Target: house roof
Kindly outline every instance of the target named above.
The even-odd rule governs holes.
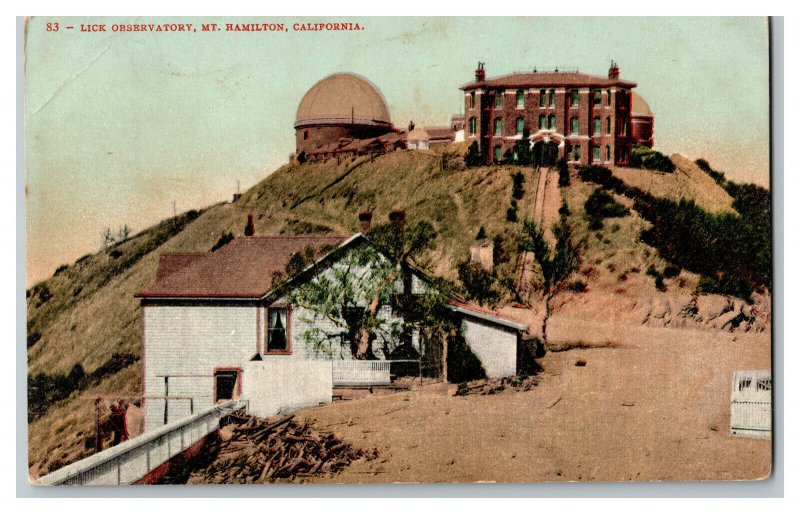
[[[268,236],[246,236],[238,237],[217,251],[203,254],[162,254],[160,261],[156,281],[143,291],[138,292],[135,296],[140,298],[185,299],[261,299],[272,292],[273,272],[284,272],[289,259],[293,253],[303,252],[308,245],[314,247],[317,251],[331,245],[336,246],[298,275],[289,278],[288,284],[304,278],[315,266],[332,259],[348,247],[368,241],[362,232],[349,237],[339,235]],[[450,306],[453,311],[519,331],[526,331],[528,326],[501,316],[499,313],[479,307],[453,294],[450,300]],[[408,262],[409,269],[428,282],[432,280],[424,271]]]
[[[272,289],[273,273],[284,271],[292,254],[302,252],[309,246],[318,251],[325,246],[338,246],[346,240],[348,236],[336,235],[313,235],[291,236],[246,236],[238,237],[217,251],[204,254],[164,254],[160,261],[156,281],[144,290],[137,293],[136,297],[149,298],[260,298]]]
[[[636,87],[637,83],[618,79],[611,79],[607,77],[579,72],[519,72],[486,79],[479,82],[474,81],[463,85],[459,88],[466,91],[482,88],[538,87],[564,87],[568,86],[579,87],[602,87],[619,86],[629,88]]]
[[[425,127],[424,129],[427,133],[430,140],[452,140],[454,136],[452,130],[449,126],[432,126],[430,127]]]

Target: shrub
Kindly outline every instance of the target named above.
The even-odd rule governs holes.
[[[576,292],[585,292],[587,289],[587,285],[583,282],[579,280],[576,280],[569,285],[569,289]]]
[[[224,232],[219,238],[215,244],[211,247],[211,253],[223,247],[232,241],[235,238],[231,232]]]
[[[518,221],[517,210],[516,206],[512,206],[507,209],[506,216],[507,221],[512,222],[516,222]]]
[[[732,276],[723,274],[716,278],[702,275],[698,283],[697,291],[702,293],[728,295],[745,299],[749,303],[753,303],[751,297],[754,289],[753,285],[750,281]]]
[[[468,298],[475,301],[480,305],[488,305],[492,307],[496,306],[500,298],[500,294],[495,287],[495,277],[476,263],[465,261],[457,266],[458,277],[464,287]]]
[[[38,332],[32,332],[27,335],[27,348],[29,348],[38,342],[41,338],[41,334]]]
[[[296,159],[299,164],[303,164],[305,163],[307,159],[306,155],[304,151],[302,151],[297,155]]]
[[[558,181],[560,187],[565,187],[570,185],[570,177],[568,168],[566,158],[564,158],[559,161],[558,165],[559,177],[559,183]]]
[[[659,152],[646,147],[636,145],[633,149],[631,155],[631,167],[643,168],[670,173],[675,170],[675,165],[667,156]]]
[[[512,191],[512,196],[514,199],[521,200],[524,195],[524,184],[525,178],[524,174],[520,172],[517,172],[512,175],[513,182]]]
[[[67,270],[69,267],[70,266],[66,264],[62,264],[64,265],[60,265],[56,270],[55,269],[54,276],[56,276]]]
[[[663,273],[665,278],[673,278],[679,275],[681,270],[677,267],[673,265],[669,265],[667,266],[666,266]]]
[[[487,237],[485,229],[483,226],[481,226],[476,236],[475,240],[479,240],[484,239]]]
[[[564,218],[568,217],[571,213],[571,212],[567,203],[566,200],[562,200],[562,204],[558,211],[560,216]]]
[[[473,142],[469,147],[466,155],[464,159],[465,165],[468,167],[475,167],[480,166],[484,164],[483,159],[481,155],[479,146],[478,146],[477,142]]]
[[[718,184],[723,185],[726,181],[724,173],[717,171],[713,170],[705,159],[698,159],[694,162],[699,168],[713,178]]]
[[[602,189],[597,189],[587,200],[584,205],[586,213],[592,218],[600,218],[600,219],[626,216],[630,213],[629,209],[616,202],[612,196]]]

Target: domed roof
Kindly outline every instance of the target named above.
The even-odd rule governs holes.
[[[324,78],[311,87],[300,102],[297,112],[295,126],[323,121],[328,122],[353,122],[369,124],[386,124],[391,125],[389,110],[383,97],[378,88],[365,78],[351,73],[337,73]]]
[[[646,101],[636,92],[632,91],[631,93],[632,97],[631,102],[631,114],[649,115],[653,115]]]

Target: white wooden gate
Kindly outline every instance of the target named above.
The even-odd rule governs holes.
[[[771,403],[772,395],[772,384],[770,371],[758,370],[760,371],[735,371],[732,384],[730,422],[731,434],[745,436],[761,438],[771,438],[771,431],[772,409]]]

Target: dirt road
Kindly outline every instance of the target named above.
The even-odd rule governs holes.
[[[545,368],[539,386],[528,392],[506,392],[491,396],[454,397],[433,389],[372,396],[302,411],[297,415],[361,448],[379,448],[382,457],[372,462],[357,461],[337,476],[301,478],[297,481],[332,482],[625,481],[752,479],[767,477],[771,468],[771,441],[731,437],[728,432],[730,382],[734,369],[769,369],[770,359],[769,336],[764,334],[723,337],[700,341],[683,339],[679,330],[672,339],[662,333],[651,341],[638,340],[627,347],[575,349],[548,354],[541,362]],[[574,366],[578,359],[586,360],[586,367]]]

